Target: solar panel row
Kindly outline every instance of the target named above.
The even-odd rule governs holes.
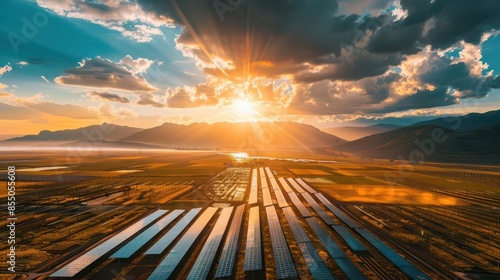
[[[184,257],[187,251],[191,248],[193,244],[219,208],[209,207],[201,215],[193,224],[177,243],[168,254],[160,263],[153,272],[148,278],[150,280],[162,280],[167,279],[171,276],[173,272]]]
[[[318,215],[318,216],[322,218],[325,223],[329,225],[333,225],[337,224],[335,222],[323,209],[310,195],[310,194],[305,192],[301,194],[305,199]]]
[[[74,276],[116,247],[151,223],[169,211],[166,210],[158,210],[153,213],[133,224],[91,250],[69,263],[49,276],[51,277],[72,277]]]
[[[147,255],[153,254],[154,255],[163,253],[163,252],[180,234],[191,222],[198,214],[203,208],[193,208],[178,222],[164,235],[151,247],[144,253]]]
[[[251,185],[249,199],[248,203],[251,204],[249,205],[256,204],[258,201],[258,186],[257,188],[258,182],[258,178],[257,169],[253,169],[252,174]]]
[[[330,236],[328,233],[319,223],[314,217],[310,217],[305,219],[313,230],[320,241],[330,255],[335,261],[339,266],[342,271],[346,274],[349,279],[366,279],[362,273],[352,262],[345,254]]]
[[[264,188],[262,188],[263,201],[263,205],[266,206],[272,205],[273,203],[271,196],[270,191],[268,187]]]
[[[294,235],[296,240],[298,243],[309,242],[310,240],[303,228],[300,224],[296,216],[291,207],[286,207],[282,209],[285,215],[286,219],[292,230],[293,235]]]
[[[312,215],[311,212],[305,207],[294,192],[288,192],[288,194],[292,202],[299,211],[304,218],[313,216]]]
[[[268,177],[269,178],[271,179],[275,177],[274,176],[269,167],[265,167],[265,170]]]
[[[287,192],[293,192],[293,191],[290,187],[290,186],[285,179],[285,178],[280,177],[279,179],[278,179],[282,186],[285,191],[285,192],[289,193]]]
[[[332,212],[342,221],[348,225],[349,227],[354,229],[359,227],[356,224],[341,211],[336,207],[321,193],[316,193],[315,196]]]
[[[278,204],[278,205],[280,208],[289,206],[288,205],[288,204],[281,190],[281,189],[277,188],[279,189],[274,189],[274,191]]]
[[[308,266],[310,272],[314,279],[334,279],[334,278],[328,268],[319,255],[316,249],[311,242],[298,243],[301,253],[305,260]]]
[[[341,237],[348,245],[353,251],[367,251],[367,248],[360,243],[345,227],[341,226],[332,226],[332,227]]]
[[[373,235],[365,229],[356,229],[356,231],[375,247],[379,251],[395,265],[413,279],[432,279],[414,266],[392,249],[388,246],[382,241]]]
[[[184,210],[174,210],[164,217],[158,221],[146,230],[122,247],[109,258],[129,258],[148,242],[167,226],[184,212]]]
[[[287,178],[288,181],[292,186],[298,193],[303,193],[306,191],[292,178]]]
[[[239,205],[236,209],[228,232],[217,268],[215,278],[228,278],[232,276],[234,268],[234,264],[236,259],[236,254],[238,247],[238,243],[240,234],[242,218],[245,205]]]
[[[206,241],[191,270],[187,278],[189,280],[194,280],[207,279],[207,277],[211,268],[223,236],[227,228],[233,210],[233,206],[222,209],[221,213],[218,219]]]
[[[260,167],[262,168],[259,168],[260,179],[261,187],[262,188],[267,188],[268,186],[268,185],[265,174],[264,168]]]
[[[244,262],[244,271],[251,271],[262,270],[262,258],[261,235],[261,230],[259,212],[259,206],[255,206],[250,208],[249,214],[249,218],[247,236],[246,248]]]
[[[314,194],[318,192],[315,190],[310,186],[301,178],[296,178],[295,180],[307,191],[312,194]]]
[[[286,240],[283,232],[274,206],[266,206],[266,211],[271,239],[272,246],[273,250],[273,254],[276,266],[276,274],[278,279],[283,279],[294,278],[298,277]]]

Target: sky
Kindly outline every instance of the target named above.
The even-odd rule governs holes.
[[[166,122],[180,123],[234,121],[293,121],[311,124],[320,128],[385,123],[405,125],[446,115],[459,115],[500,109],[500,1],[494,0],[331,0],[327,1],[211,0],[168,1],[164,0],[5,0],[0,15],[0,121],[3,135],[36,134],[40,131],[76,128],[105,122],[144,128],[154,127]]]

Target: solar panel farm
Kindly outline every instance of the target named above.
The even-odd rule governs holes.
[[[498,279],[500,272],[500,168],[493,166],[477,167],[427,163],[420,166],[406,166],[396,162],[337,159],[321,155],[309,155],[302,152],[251,157],[234,157],[232,153],[217,151],[128,151],[111,151],[83,157],[78,161],[61,167],[66,160],[64,152],[43,151],[38,154],[5,153],[4,160],[17,163],[16,200],[16,274],[1,274],[0,279],[328,279]],[[3,222],[0,234],[8,235],[6,213],[2,213]],[[398,182],[386,179],[402,170],[406,172]],[[2,243],[2,254],[8,254],[8,244]],[[5,262],[0,265],[5,272],[7,266]]]

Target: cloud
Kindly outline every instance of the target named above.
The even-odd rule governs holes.
[[[12,70],[12,67],[8,64],[2,67],[0,67],[0,77],[4,75],[7,71],[8,72]]]
[[[1,83],[0,84],[0,89],[4,89],[8,87],[8,85]]]
[[[156,90],[142,75],[156,62],[146,58],[133,58],[127,55],[117,63],[99,57],[82,60],[79,67],[67,70],[65,75],[55,78],[58,84],[115,89],[140,93],[136,104],[158,107],[185,108],[208,106],[226,106],[238,99],[248,99],[276,112],[317,115],[348,114],[382,114],[414,109],[418,110],[455,104],[466,98],[484,97],[498,87],[499,80],[491,72],[483,74],[489,66],[482,61],[481,46],[486,39],[500,30],[500,2],[496,0],[484,0],[480,2],[472,0],[374,0],[263,1],[240,1],[233,7],[235,1],[218,2],[197,0],[187,1],[142,0],[132,1],[103,0],[99,2],[74,0],[59,2],[38,0],[39,5],[65,16],[84,19],[119,32],[124,36],[143,42],[161,33],[159,27],[177,25],[181,30],[175,41],[176,47],[184,56],[194,60],[195,64],[208,78],[204,83],[165,89],[165,96],[151,94]]]
[[[130,103],[129,99],[125,97],[121,96],[117,94],[112,93],[106,90],[104,91],[91,91],[87,93],[88,96],[97,98],[97,100],[111,101],[115,102],[124,103]]]
[[[96,88],[111,88],[123,91],[138,92],[153,92],[158,89],[148,83],[142,75],[138,74],[119,63],[115,63],[110,60],[97,57],[93,59],[90,58],[84,59],[79,63],[79,67],[69,69],[64,71],[66,75],[60,76],[55,78],[55,83],[62,85],[78,86]]]
[[[25,66],[29,64],[29,63],[25,61],[21,61],[17,63],[18,65]]]
[[[7,92],[0,92],[0,97],[9,97],[13,96],[11,93]]]
[[[45,101],[39,102],[24,102],[24,105],[29,108],[45,113],[52,115],[76,119],[99,119],[99,113],[94,109],[87,107],[78,106],[70,104],[59,104],[51,102]]]
[[[36,112],[29,108],[28,108],[21,106],[15,106],[5,103],[0,102],[0,119],[3,120],[26,120],[32,118],[36,115]]]
[[[50,84],[51,82],[43,75],[41,75],[41,79],[45,81],[45,82]]]
[[[140,99],[138,100],[136,104],[141,105],[149,105],[154,107],[161,108],[165,107],[165,104],[161,103],[162,102],[157,101],[157,97],[150,93],[144,93],[140,94]]]
[[[150,60],[146,58],[139,58],[135,60],[129,55],[126,55],[125,57],[121,59],[119,63],[125,66],[134,74],[136,74],[145,73],[150,66],[155,62],[154,60]]]
[[[171,27],[171,20],[167,17],[158,17],[151,13],[145,11],[133,1],[119,0],[84,1],[72,0],[62,1],[40,0],[36,0],[37,4],[41,7],[45,8],[59,15],[73,18],[82,19],[105,27],[109,29],[119,32],[124,36],[139,42],[150,42],[154,36],[161,35],[162,31],[158,28],[162,26]]]
[[[130,109],[128,108],[121,108],[118,113],[118,116],[121,117],[129,117],[136,118],[138,115]]]

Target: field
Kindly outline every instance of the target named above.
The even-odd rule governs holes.
[[[359,273],[369,279],[402,279],[410,277],[407,271],[413,269],[432,279],[452,279],[465,275],[488,279],[499,277],[500,235],[500,168],[496,166],[470,166],[432,163],[414,166],[398,162],[339,159],[299,152],[260,152],[257,158],[244,160],[232,158],[230,154],[214,151],[107,151],[97,154],[89,153],[71,158],[64,152],[42,152],[35,154],[2,152],[2,180],[7,181],[7,165],[16,165],[16,263],[17,279],[52,279],[51,275],[92,249],[98,247],[135,223],[159,210],[180,211],[178,216],[174,217],[130,257],[124,259],[109,257],[146,229],[141,229],[80,271],[73,279],[147,279],[167,259],[175,244],[191,244],[178,259],[187,265],[174,267],[173,272],[180,278],[189,278],[193,266],[210,278],[215,278],[224,262],[223,256],[231,252],[230,240],[235,244],[234,264],[227,274],[237,279],[284,278],[289,272],[292,278],[308,279],[327,274],[338,279],[346,279]],[[160,254],[144,254],[163,236],[175,231],[183,218],[188,219],[188,212],[199,208],[200,212],[192,217]],[[373,244],[363,230],[367,230],[410,264],[387,257],[387,252]],[[249,252],[261,247],[262,267],[248,268]],[[255,206],[258,219],[259,231],[251,233],[250,210]],[[2,211],[0,234],[7,237],[7,211]],[[198,267],[197,260],[206,256],[214,261],[206,267]],[[250,249],[250,240],[256,241],[254,234],[260,238],[259,246]],[[257,191],[257,202],[249,202],[250,191]],[[282,271],[288,264],[282,254],[290,254],[288,261],[294,269]],[[0,249],[4,257],[9,251],[5,241]],[[207,220],[198,222],[199,230],[194,229],[197,219],[204,215]],[[0,199],[7,201],[7,191],[1,191]],[[339,251],[331,251],[330,243],[336,243]],[[0,269],[6,271],[7,263],[2,261]],[[363,247],[353,247],[353,241]],[[15,278],[8,273],[1,276]]]

